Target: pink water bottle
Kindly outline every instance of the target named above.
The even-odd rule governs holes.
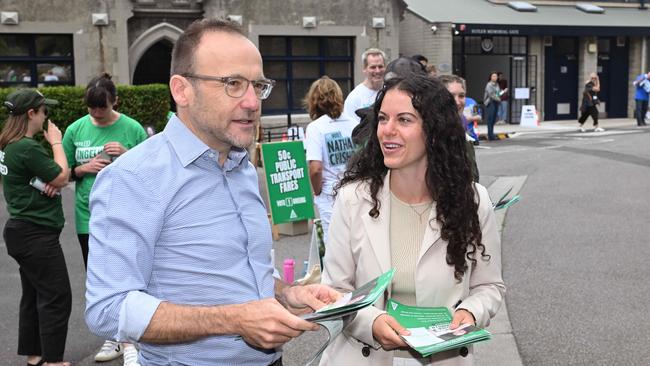
[[[285,259],[283,264],[284,278],[285,282],[290,284],[294,282],[294,273],[295,263],[294,259],[288,258],[286,259]]]

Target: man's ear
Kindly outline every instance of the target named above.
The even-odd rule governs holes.
[[[170,91],[175,102],[177,106],[181,107],[185,107],[190,104],[190,102],[193,97],[193,90],[192,86],[189,81],[185,78],[179,75],[172,75],[169,82]]]

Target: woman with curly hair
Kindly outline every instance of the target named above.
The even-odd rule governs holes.
[[[496,221],[486,189],[473,181],[464,133],[454,99],[441,82],[424,76],[413,75],[389,80],[379,94],[374,109],[373,134],[349,167],[336,190],[337,196],[329,232],[328,248],[324,260],[323,282],[343,291],[351,291],[394,267],[396,271],[388,293],[371,307],[362,310],[346,324],[343,336],[337,338],[322,357],[321,365],[429,365],[444,361],[446,365],[472,365],[472,346],[435,354],[425,359],[409,349],[398,334],[407,335],[406,330],[384,311],[387,297],[411,306],[430,307],[446,306],[453,314],[452,329],[467,323],[485,327],[501,306],[505,290],[501,274],[501,250]]]

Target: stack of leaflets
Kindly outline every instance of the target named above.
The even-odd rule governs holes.
[[[336,302],[328,305],[314,312],[302,316],[303,319],[311,321],[319,321],[341,317],[355,312],[361,309],[371,305],[385,292],[393,277],[395,269],[392,269],[360,287],[352,292],[346,294]]]
[[[453,330],[448,329],[452,319],[452,315],[446,307],[416,307],[404,305],[389,298],[387,305],[387,313],[393,317],[412,334],[409,336],[401,336],[406,343],[425,357],[432,354],[464,346],[473,343],[490,339],[491,335],[488,331],[469,324],[465,324]]]

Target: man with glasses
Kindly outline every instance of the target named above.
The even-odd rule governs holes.
[[[263,76],[261,56],[253,44],[231,23],[205,18],[190,25],[177,41],[173,49],[170,89],[177,106],[177,115],[171,118],[164,131],[132,149],[100,173],[91,194],[90,251],[88,268],[86,321],[94,334],[140,343],[140,364],[145,365],[179,364],[187,365],[243,364],[250,365],[281,365],[281,345],[307,330],[317,330],[317,326],[296,316],[335,301],[340,294],[328,287],[317,285],[291,287],[274,280],[270,254],[272,242],[266,208],[259,194],[256,170],[248,160],[246,148],[253,143],[255,127],[259,123],[261,100],[269,96],[274,83]]]

